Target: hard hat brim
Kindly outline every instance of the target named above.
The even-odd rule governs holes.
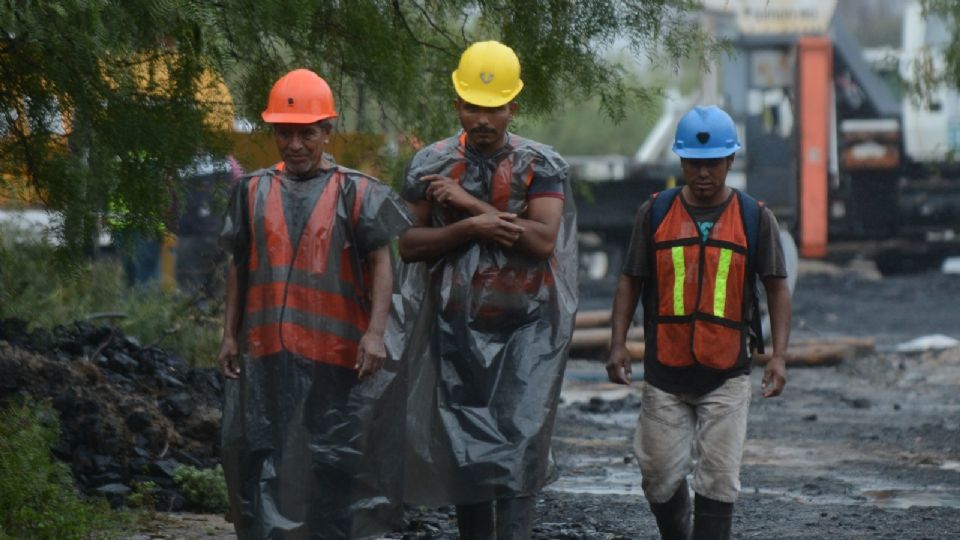
[[[337,114],[313,114],[291,113],[269,113],[265,111],[260,115],[264,122],[274,124],[278,123],[301,124],[312,124],[324,120],[337,117]]]
[[[517,86],[508,94],[496,94],[496,93],[473,90],[466,88],[457,75],[457,71],[453,71],[451,75],[452,80],[456,93],[463,101],[477,106],[488,107],[499,107],[511,102],[519,94],[523,87],[523,80],[518,80]]]
[[[672,148],[675,154],[682,158],[697,159],[708,159],[728,157],[736,153],[741,147],[740,143],[735,145],[736,146],[719,148]]]

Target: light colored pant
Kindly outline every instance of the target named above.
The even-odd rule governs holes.
[[[700,495],[723,502],[736,502],[740,487],[739,474],[745,439],[751,391],[749,375],[742,375],[728,380],[716,390],[702,396],[679,395],[669,394],[644,382],[641,398],[641,410],[634,442],[634,448],[642,474],[642,488],[648,500],[654,503],[665,503],[677,490],[688,473],[694,471],[693,490]],[[694,441],[698,458],[694,467]]]

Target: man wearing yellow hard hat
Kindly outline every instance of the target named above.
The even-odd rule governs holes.
[[[432,144],[418,152],[407,168],[402,194],[415,213],[415,225],[400,237],[399,251],[406,264],[401,279],[408,341],[405,356],[411,369],[408,419],[407,502],[426,505],[455,504],[461,538],[529,539],[536,495],[547,479],[550,440],[578,297],[575,211],[570,193],[567,163],[549,147],[507,131],[518,106],[514,100],[523,88],[518,58],[512,49],[493,40],[473,44],[464,52],[452,78],[457,97],[453,103],[463,129],[459,134]]]
[[[228,275],[225,328],[218,360],[226,380],[221,455],[228,487],[232,519],[239,539],[294,538],[365,538],[395,529],[402,521],[402,455],[392,449],[402,444],[406,387],[398,359],[387,356],[384,334],[393,286],[390,241],[410,224],[405,205],[389,187],[362,173],[337,165],[325,150],[337,115],[329,84],[313,72],[300,68],[277,80],[261,118],[271,126],[282,162],[239,179],[233,193],[220,240],[232,257]]]

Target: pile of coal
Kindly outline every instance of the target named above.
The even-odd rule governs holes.
[[[83,321],[50,329],[30,329],[22,319],[0,320],[0,408],[15,399],[47,400],[60,413],[61,437],[53,452],[56,457],[69,464],[80,488],[87,493],[105,495],[113,504],[121,504],[137,486],[151,481],[158,489],[152,494],[159,510],[186,510],[186,501],[173,479],[176,470],[184,465],[200,468],[214,467],[219,461],[219,429],[221,417],[223,382],[221,375],[213,368],[191,368],[183,358],[157,347],[145,346],[112,326],[99,326]]]

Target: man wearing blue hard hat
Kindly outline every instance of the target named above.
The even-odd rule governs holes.
[[[771,321],[773,350],[761,382],[763,397],[779,396],[785,384],[785,359],[791,315],[790,295],[777,222],[771,211],[746,194],[725,184],[740,145],[733,119],[718,106],[695,107],[682,118],[677,127],[673,150],[680,158],[685,185],[660,192],[640,206],[614,301],[611,349],[607,369],[610,380],[624,385],[632,382],[631,359],[626,347],[627,331],[639,299],[643,300],[645,346],[642,404],[634,445],[641,471],[643,489],[663,539],[730,539],[733,505],[740,489],[739,476],[751,396],[750,376],[752,347],[763,351],[756,283],[758,277],[766,291]],[[692,472],[695,497],[691,537],[691,508],[687,474]]]

